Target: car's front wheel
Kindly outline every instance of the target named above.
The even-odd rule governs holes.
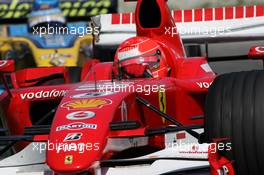
[[[207,141],[211,142],[215,139],[225,138],[232,144],[232,151],[222,150],[219,152],[226,157],[234,161],[234,165],[236,169],[236,174],[241,175],[259,175],[264,174],[264,71],[252,71],[248,72],[243,72],[227,74],[222,75],[216,78],[209,90],[205,106],[205,133]]]

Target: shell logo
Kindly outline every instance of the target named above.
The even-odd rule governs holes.
[[[101,108],[106,105],[108,105],[112,103],[112,101],[108,99],[85,99],[81,100],[74,100],[67,102],[62,105],[62,107],[68,108],[69,110],[72,109],[79,109],[96,108]]]

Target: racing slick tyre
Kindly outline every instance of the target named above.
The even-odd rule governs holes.
[[[226,138],[232,145],[232,150],[229,151],[225,150],[219,150],[220,154],[231,160],[234,160],[234,165],[236,170],[236,174],[241,175],[257,175],[264,174],[264,71],[252,71],[248,72],[242,72],[226,74],[217,77],[209,90],[205,106],[205,135],[208,142],[212,142],[216,139]]]

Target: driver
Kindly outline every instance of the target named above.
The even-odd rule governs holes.
[[[134,37],[127,40],[118,47],[115,57],[115,66],[114,73],[120,77],[125,78],[153,78],[164,77],[169,76],[170,69],[168,65],[164,56],[163,50],[160,45],[155,41],[145,37]]]
[[[28,21],[29,28],[31,33],[36,30],[38,30],[42,27],[45,27],[47,30],[49,26],[50,27],[58,28],[67,27],[66,20],[66,19],[63,13],[59,7],[59,0],[35,0],[33,5],[31,13],[29,14]]]

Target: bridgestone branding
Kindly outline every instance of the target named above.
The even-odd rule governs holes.
[[[21,99],[23,100],[28,99],[28,100],[33,99],[51,98],[61,97],[65,96],[66,92],[66,90],[59,90],[53,89],[55,90],[47,91],[42,91],[44,90],[37,92],[30,92],[22,94],[20,94]]]

